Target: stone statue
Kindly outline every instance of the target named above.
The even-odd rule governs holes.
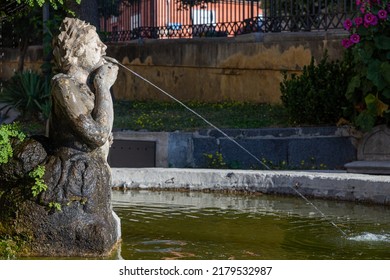
[[[96,149],[107,157],[108,149],[113,120],[113,107],[111,98],[110,89],[117,77],[118,69],[116,65],[106,62],[104,58],[106,47],[100,40],[94,27],[79,20],[66,18],[63,23],[60,34],[55,42],[54,53],[55,60],[63,74],[56,75],[53,80],[52,92],[53,108],[50,124],[50,137],[56,146],[69,146],[87,151]]]
[[[61,73],[53,77],[51,90],[52,108],[49,124],[49,137],[38,136],[14,144],[14,155],[8,164],[0,167],[0,171],[4,175],[0,181],[0,187],[4,192],[0,197],[0,208],[8,207],[10,214],[0,214],[0,234],[28,236],[27,254],[51,256],[86,256],[109,255],[120,239],[120,221],[111,208],[111,175],[107,160],[108,151],[111,140],[111,132],[113,121],[113,107],[110,90],[117,77],[118,67],[104,59],[106,47],[100,40],[94,26],[74,18],[65,18],[60,28],[60,33],[54,42],[53,52],[56,64]],[[48,188],[36,197],[31,196],[27,187],[20,184],[26,184],[26,175],[38,165],[45,166],[44,181]],[[50,209],[51,205],[57,205],[57,210]]]

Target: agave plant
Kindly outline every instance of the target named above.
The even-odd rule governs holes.
[[[4,89],[0,97],[0,102],[9,104],[24,114],[28,113],[37,114],[41,113],[44,118],[48,118],[50,110],[50,87],[45,82],[42,76],[33,71],[26,71],[22,72],[18,72],[5,84]]]

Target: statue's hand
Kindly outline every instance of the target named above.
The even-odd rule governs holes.
[[[108,138],[109,146],[111,147],[114,141],[114,138],[112,133],[111,132]]]
[[[100,67],[96,70],[96,74],[94,80],[94,84],[95,88],[99,88],[110,89],[111,87],[115,82],[117,77],[118,71],[118,66],[114,64],[110,63],[106,63]]]

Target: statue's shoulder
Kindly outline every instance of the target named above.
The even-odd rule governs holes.
[[[75,85],[75,81],[74,80],[71,76],[66,74],[60,73],[61,74],[56,74],[52,79],[51,83],[52,87],[52,95],[55,96],[62,98],[63,93],[67,93],[69,94],[73,92],[72,88],[73,89]]]
[[[71,76],[63,73],[58,73],[60,74],[56,74],[52,79],[52,83],[55,85],[56,84],[60,85],[63,84],[68,84],[73,83],[72,78]]]
[[[73,93],[75,86],[75,82],[73,78],[69,75],[61,73],[60,74],[56,74],[52,79],[51,83],[52,87],[52,97],[56,100],[60,101],[61,102],[67,102],[66,100],[70,98],[70,95],[73,95]]]

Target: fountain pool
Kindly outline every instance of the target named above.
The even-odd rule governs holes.
[[[312,196],[332,197],[365,200],[382,200],[388,203],[389,194],[386,187],[384,195],[378,183],[367,199],[367,186],[364,182],[356,187],[355,182],[345,188],[346,180],[342,181],[343,186],[339,189],[339,184],[332,185],[330,178],[325,178],[326,189],[310,188],[308,182],[313,183],[316,176],[306,175],[299,180],[294,176],[273,174],[272,176],[251,174],[236,176],[235,172],[230,172],[221,177],[217,175],[203,177],[195,171],[193,180],[181,180],[176,176],[169,176],[167,171],[145,170],[138,172],[137,180],[127,169],[113,171],[113,187],[122,186],[126,189],[135,186],[143,188],[151,184],[155,187],[164,187],[186,181],[185,188],[202,188],[211,186],[220,188],[224,186],[237,188],[241,185],[247,188],[268,190],[278,192],[287,188],[290,193],[295,190],[302,198],[285,198],[270,196],[232,196],[213,193],[191,192],[157,192],[145,191],[113,192],[113,205],[122,222],[122,242],[121,254],[124,259],[385,259],[390,258],[389,248],[390,244],[390,222],[389,209],[383,206],[366,206],[347,203],[318,201],[318,208],[312,204],[297,189],[304,185],[303,191],[311,191]],[[122,67],[187,109],[219,132],[266,168],[271,169],[234,139],[196,112],[167,92],[109,56],[104,58],[109,61]],[[125,180],[118,179],[119,172],[124,176]],[[283,178],[284,184],[278,184],[279,178]],[[332,178],[339,182],[339,175]]]
[[[269,195],[233,195],[217,193],[137,190],[126,191],[113,191],[113,205],[122,222],[122,239],[121,256],[126,259],[276,259],[390,259],[390,208],[385,206],[321,200],[310,200],[326,214],[326,219],[315,211],[313,207],[300,198]],[[328,221],[333,222],[345,232],[346,237]]]

